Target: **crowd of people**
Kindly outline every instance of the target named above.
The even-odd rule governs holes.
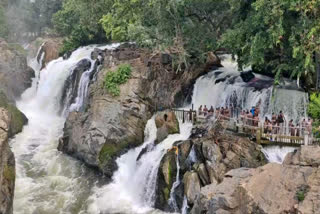
[[[230,118],[234,118],[245,126],[250,127],[259,127],[259,126],[263,127],[263,131],[265,134],[284,135],[299,136],[303,136],[306,134],[311,135],[312,131],[312,121],[310,118],[306,119],[305,118],[300,122],[295,124],[293,120],[287,121],[285,116],[281,110],[278,114],[273,113],[270,119],[267,115],[262,123],[260,123],[260,109],[259,104],[257,107],[253,107],[249,110],[239,110],[235,108],[231,105],[228,107],[214,108],[212,105],[209,109],[206,105],[203,106],[201,105],[198,110],[198,116],[209,117],[214,116],[225,120],[229,120]]]

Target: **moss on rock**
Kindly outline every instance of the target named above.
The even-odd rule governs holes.
[[[3,174],[6,180],[7,179],[9,181],[14,181],[15,177],[15,168],[11,166],[5,165]]]
[[[2,107],[6,109],[9,113],[11,121],[10,126],[9,138],[16,134],[22,131],[23,127],[28,121],[28,120],[25,115],[21,112],[12,104],[10,104],[7,98],[4,93],[0,91],[0,107]]]

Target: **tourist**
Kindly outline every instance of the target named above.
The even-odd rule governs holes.
[[[209,116],[213,116],[214,112],[214,110],[213,106],[211,106],[208,112],[209,112]]]
[[[208,113],[208,110],[205,104],[203,111],[205,117],[206,117]]]
[[[266,135],[268,132],[269,121],[267,117],[265,117],[264,125],[263,127],[263,131]]]
[[[201,104],[198,110],[199,115],[202,115],[202,106]]]
[[[250,111],[252,115],[252,119],[254,117],[255,113],[255,107],[253,106]]]
[[[289,129],[291,136],[295,136],[295,127],[293,123],[293,120],[292,119],[290,120],[288,126],[289,124]]]
[[[284,127],[285,119],[284,115],[282,111],[280,111],[277,119],[277,122],[279,126],[279,130],[280,134],[284,134]]]
[[[295,136],[299,137],[300,135],[300,128],[299,124],[296,124],[295,135]]]
[[[245,113],[246,115],[245,110],[242,110],[240,114],[240,120],[243,125],[245,118]]]
[[[307,130],[309,134],[310,136],[312,132],[312,121],[309,117],[307,123],[306,121]]]
[[[305,134],[307,123],[305,119],[305,117],[301,123],[301,136],[304,136]]]

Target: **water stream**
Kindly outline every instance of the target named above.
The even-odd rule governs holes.
[[[16,159],[16,183],[14,203],[14,213],[17,214],[70,214],[87,213],[88,204],[86,202],[91,193],[92,187],[98,179],[96,173],[84,166],[79,162],[57,151],[58,140],[62,135],[63,128],[66,117],[59,114],[60,102],[65,81],[71,73],[75,65],[81,60],[85,58],[89,59],[94,46],[80,48],[73,53],[67,61],[60,58],[49,63],[43,70],[39,71],[41,65],[34,59],[29,60],[29,65],[36,71],[36,76],[33,81],[32,87],[25,91],[20,101],[17,102],[17,107],[29,118],[29,123],[24,127],[23,131],[12,139],[10,143]]]
[[[154,118],[153,118],[148,121],[145,131],[146,138],[143,145],[135,149],[131,150],[117,160],[118,167],[119,167],[118,171],[114,174],[112,183],[106,185],[95,189],[95,194],[91,197],[92,203],[90,210],[92,214],[101,212],[104,213],[137,213],[160,213],[160,211],[153,209],[155,201],[156,178],[159,166],[162,158],[175,142],[188,139],[191,133],[192,125],[188,123],[180,124],[180,134],[169,135],[165,140],[158,144],[149,152],[143,155],[141,159],[137,161],[137,158],[143,148],[154,143],[157,129],[155,125]]]
[[[51,62],[40,72],[41,65],[35,59],[29,60],[29,64],[33,67],[36,72],[32,87],[25,92],[17,103],[18,108],[28,117],[29,123],[24,128],[10,143],[16,158],[17,176],[14,203],[14,214],[77,214],[119,213],[130,214],[163,213],[152,208],[155,202],[156,178],[161,160],[167,151],[177,141],[187,140],[191,134],[192,124],[186,123],[180,123],[180,134],[169,135],[164,141],[155,146],[156,130],[154,117],[149,120],[145,129],[145,141],[142,146],[131,150],[117,159],[118,170],[114,174],[111,183],[104,185],[96,184],[99,179],[96,173],[84,166],[79,162],[57,151],[58,140],[62,135],[63,128],[68,112],[81,109],[86,99],[90,82],[96,67],[95,62],[90,56],[96,46],[90,46],[77,49],[67,61],[60,58]],[[271,83],[272,79],[257,74],[253,82],[244,82],[241,78],[235,63],[227,57],[223,62],[225,67],[210,73],[198,79],[194,89],[192,101],[196,108],[202,105],[217,107],[233,105],[242,109],[248,109],[261,101],[261,108],[262,116],[269,115],[274,111],[283,110],[286,116],[297,121],[306,114],[307,94],[298,90],[279,89],[275,90]],[[76,92],[76,98],[70,102],[61,103],[67,79],[71,77],[78,63],[85,58],[91,63],[89,68],[82,73]],[[292,149],[273,147],[264,150],[270,162],[282,162],[284,155]],[[177,179],[172,188],[173,191],[179,184],[179,163],[177,159]],[[145,146],[152,148],[138,160],[136,159]],[[187,160],[193,163],[196,159],[194,147]],[[178,211],[172,190],[170,204]],[[186,213],[187,205],[185,197],[182,213]],[[74,96],[67,90],[67,100]],[[118,45],[100,47],[113,49]],[[61,108],[65,110],[61,115]]]

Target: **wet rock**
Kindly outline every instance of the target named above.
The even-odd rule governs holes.
[[[91,68],[91,61],[87,59],[83,59],[77,63],[75,67],[65,82],[63,89],[63,95],[62,93],[60,104],[61,102],[61,106],[68,106],[68,107],[73,103],[74,103],[78,95],[78,89],[80,80],[83,73],[87,71]],[[84,110],[86,106],[84,105],[81,110]],[[62,108],[61,111],[63,110]]]
[[[193,204],[200,193],[200,181],[197,173],[192,171],[184,174],[183,180],[184,186],[184,193],[186,196],[188,200],[188,204]]]
[[[240,73],[240,75],[242,79],[244,82],[248,82],[252,80],[254,77],[255,79],[255,76],[252,71],[244,71]]]
[[[170,197],[170,193],[172,188],[173,183],[175,182],[177,173],[176,157],[176,151],[173,149],[166,153],[166,154],[162,159],[160,164],[158,173],[157,178],[156,193],[155,208],[161,209],[164,210],[168,210],[172,209],[169,206],[168,201]]]
[[[13,213],[13,200],[14,196],[15,176],[15,159],[13,154],[9,146],[8,142],[8,138],[12,136],[9,135],[10,129],[10,115],[6,109],[0,107],[0,200],[0,213],[11,214]]]

